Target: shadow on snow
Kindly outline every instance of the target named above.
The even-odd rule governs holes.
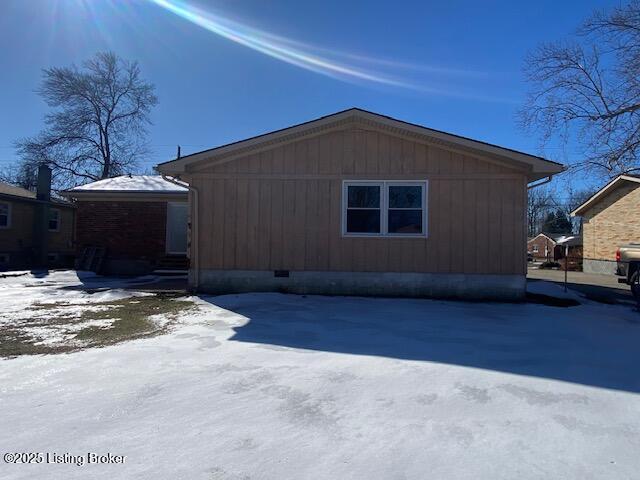
[[[407,360],[435,362],[558,380],[632,392],[640,392],[640,375],[637,370],[640,360],[640,316],[630,308],[591,304],[569,308],[556,308],[543,305],[453,302],[431,300],[304,296],[276,294],[246,294],[202,298],[215,305],[237,313],[248,319],[245,325],[234,328],[233,341],[347,354],[379,356]]]

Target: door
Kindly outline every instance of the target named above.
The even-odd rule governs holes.
[[[188,203],[174,203],[170,202],[167,205],[166,248],[167,254],[187,254],[187,239],[188,217]]]

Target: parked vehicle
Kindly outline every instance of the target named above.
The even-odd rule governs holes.
[[[621,246],[617,249],[616,254],[617,269],[616,270],[617,275],[624,277],[617,280],[621,283],[625,283],[631,286],[631,290],[636,299],[640,299],[640,243],[632,243],[627,245]]]

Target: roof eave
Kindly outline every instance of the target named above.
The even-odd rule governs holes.
[[[620,175],[613,179],[600,189],[585,202],[569,214],[573,217],[581,216],[603,197],[619,183],[623,181],[630,181],[636,183],[640,183],[640,178],[627,175]]]
[[[345,118],[356,115],[381,123],[387,123],[399,128],[418,133],[435,139],[457,144],[478,152],[502,157],[529,167],[530,171],[529,181],[533,181],[560,173],[565,169],[564,165],[536,156],[476,140],[414,124],[360,109],[353,108],[344,111],[329,115],[307,122],[217,147],[192,154],[181,158],[158,164],[156,169],[163,174],[170,175],[179,175],[187,172],[187,166],[204,160],[209,160],[241,148],[268,141],[272,141],[329,123],[337,122]]]

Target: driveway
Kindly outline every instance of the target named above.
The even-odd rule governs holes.
[[[68,454],[68,463],[0,464],[1,479],[112,479],[116,478],[193,479],[514,479],[633,479],[640,470],[640,380],[635,366],[640,364],[640,325],[637,312],[628,307],[585,301],[582,305],[564,308],[533,304],[472,303],[425,300],[248,294],[180,299],[193,302],[198,309],[185,314],[163,335],[65,354],[24,356],[0,361],[0,444],[5,452],[32,452]],[[127,456],[124,464],[80,464],[88,452]],[[549,293],[559,289],[550,283],[544,290]]]
[[[613,275],[596,274],[592,274],[581,272],[567,272],[568,288],[578,292],[590,299],[606,303],[618,303],[632,305],[636,303],[628,285],[618,283],[618,277]],[[564,285],[565,272],[560,270],[541,269],[529,267],[527,275],[528,280],[544,280],[563,287]]]

